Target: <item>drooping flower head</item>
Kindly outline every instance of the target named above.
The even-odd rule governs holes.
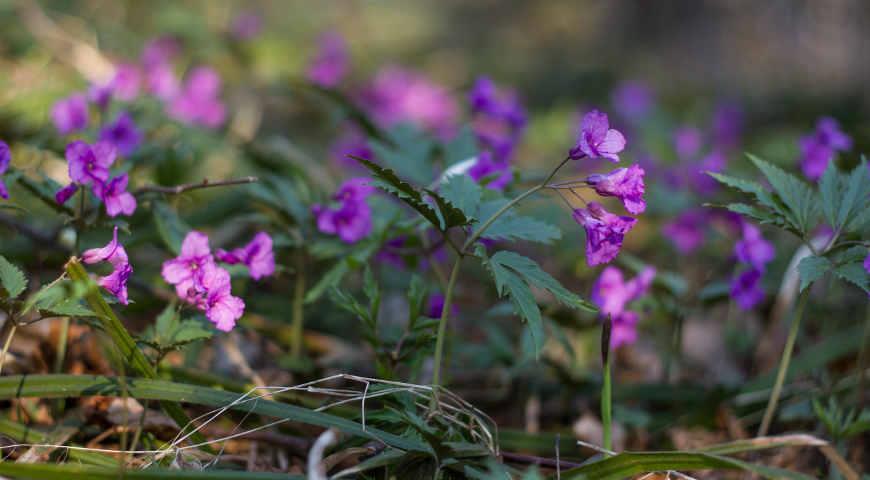
[[[69,176],[73,182],[82,185],[103,184],[109,177],[109,170],[116,157],[116,150],[114,146],[105,142],[100,142],[90,145],[82,141],[78,140],[67,144],[65,155],[68,163]]]
[[[93,264],[105,261],[112,265],[113,271],[109,275],[99,278],[97,283],[117,298],[122,304],[127,305],[128,301],[127,282],[133,270],[129,262],[128,256],[124,248],[118,240],[118,227],[114,227],[112,240],[104,247],[86,250],[82,254],[82,261],[87,264]]]
[[[216,252],[216,256],[220,261],[230,264],[243,264],[248,267],[249,273],[254,280],[258,280],[264,277],[272,275],[275,270],[275,258],[273,248],[273,242],[271,236],[265,232],[258,232],[248,244],[240,248],[234,249],[228,252],[220,249]]]
[[[221,81],[216,71],[209,67],[196,67],[188,75],[183,88],[170,102],[168,112],[170,116],[185,123],[205,126],[211,128],[215,128],[221,125],[224,121],[226,114],[225,108],[219,97],[221,86]]]
[[[362,107],[372,115],[376,123],[383,127],[389,127],[402,122],[411,122],[442,137],[448,137],[454,133],[459,113],[455,102],[448,90],[416,72],[394,66],[390,66],[381,70],[364,90],[359,99]]]
[[[750,310],[764,299],[765,294],[761,285],[762,271],[751,267],[740,272],[732,279],[730,291],[730,295],[743,310]]]
[[[816,180],[821,177],[836,152],[851,150],[852,142],[850,137],[841,131],[838,123],[834,118],[824,117],[819,120],[815,131],[801,138],[799,143],[801,151],[801,167],[806,177],[812,180]]]
[[[203,265],[203,269],[201,277],[201,284],[204,294],[199,303],[200,308],[205,312],[207,318],[220,330],[226,332],[230,331],[244,312],[245,304],[242,299],[231,294],[231,285],[229,272],[211,262]]]
[[[764,239],[759,228],[748,222],[744,222],[742,226],[742,239],[735,243],[734,252],[738,261],[751,265],[754,269],[764,270],[766,264],[773,260],[775,254],[775,250],[772,244]]]
[[[100,131],[99,137],[101,141],[114,145],[117,150],[121,155],[126,156],[132,153],[138,147],[142,140],[142,135],[129,113],[122,111],[114,121],[104,126]]]
[[[583,118],[580,125],[580,131],[576,145],[569,152],[569,157],[576,160],[584,157],[595,158],[606,158],[614,162],[619,162],[619,153],[626,147],[626,140],[622,133],[615,129],[610,128],[607,114],[592,109]]]
[[[636,163],[627,168],[619,168],[607,174],[593,174],[586,179],[586,183],[593,187],[598,195],[616,197],[620,199],[628,212],[636,215],[641,213],[647,208],[643,197],[645,190],[643,178],[646,171]]]
[[[208,237],[203,233],[196,231],[190,231],[182,242],[181,251],[179,256],[163,263],[161,273],[166,282],[175,286],[176,292],[180,298],[190,301],[199,293],[204,290],[203,281],[203,273],[207,265],[215,263],[210,249]]]
[[[617,89],[612,93],[611,101],[616,112],[626,119],[636,121],[640,120],[648,115],[654,105],[655,100],[652,92],[647,84],[637,81],[626,81],[617,87]]]
[[[318,229],[324,233],[336,235],[347,243],[355,243],[365,237],[371,232],[372,224],[371,218],[372,214],[366,199],[373,191],[366,178],[353,178],[344,182],[332,197],[337,206],[325,206],[317,204],[312,206],[312,211],[316,219]]]
[[[309,81],[317,85],[328,88],[337,86],[349,71],[349,57],[347,45],[343,37],[338,32],[327,32],[320,36],[318,50],[308,66],[306,74]]]
[[[89,118],[87,100],[84,94],[78,93],[70,96],[55,103],[51,110],[51,117],[55,127],[61,135],[66,135],[87,128]]]
[[[109,217],[115,217],[120,214],[128,216],[132,215],[135,211],[137,206],[137,202],[134,196],[127,191],[128,179],[128,174],[124,173],[104,183],[98,183],[94,184],[94,191],[100,200],[104,202],[106,208],[106,212]]]
[[[631,217],[617,215],[607,212],[598,202],[589,202],[586,208],[574,210],[573,217],[586,231],[586,251],[587,263],[592,266],[610,262],[617,256],[621,248],[625,234],[636,224],[637,220]]]
[[[115,73],[111,81],[114,97],[123,101],[131,101],[136,99],[139,95],[141,83],[141,73],[138,66],[131,64],[118,64],[115,69]]]
[[[11,162],[11,155],[9,147],[4,141],[0,140],[0,176],[2,176],[7,170]],[[2,179],[0,179],[0,198],[7,199],[9,198],[8,191],[6,186]]]

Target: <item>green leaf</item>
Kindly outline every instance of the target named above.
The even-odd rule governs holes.
[[[841,225],[838,221],[841,199],[841,194],[840,190],[842,182],[840,174],[833,160],[828,165],[819,181],[819,191],[821,203],[821,209],[825,219],[829,225],[836,230]]]
[[[167,350],[174,349],[192,342],[209,338],[213,336],[214,330],[204,319],[181,319],[174,303],[170,303],[157,318],[153,327],[146,332],[146,341],[161,350]]]
[[[56,315],[74,317],[96,317],[96,314],[90,309],[81,304],[80,299],[73,298],[71,299],[66,299],[58,303],[45,308],[40,308],[41,311],[50,313]]]
[[[866,293],[870,294],[870,284],[868,284],[868,273],[864,268],[862,263],[858,262],[848,263],[837,266],[834,270],[834,274],[845,281],[849,282],[862,289]]]
[[[191,229],[178,215],[176,211],[163,201],[154,200],[152,204],[153,217],[159,234],[164,243],[171,252],[177,256],[180,252],[182,243],[185,236]]]
[[[837,220],[837,227],[845,227],[846,232],[855,232],[859,230],[866,221],[864,217],[870,209],[870,175],[868,175],[867,161],[862,159],[861,163],[843,180],[844,190]]]
[[[315,285],[307,291],[303,302],[306,304],[316,301],[326,292],[339,285],[342,280],[351,269],[349,261],[346,258],[337,263],[325,273],[321,277]]]
[[[443,145],[443,154],[445,167],[449,167],[453,165],[470,159],[476,157],[478,153],[477,142],[475,135],[470,126],[465,125],[456,136]]]
[[[25,276],[19,268],[11,263],[4,257],[0,255],[0,284],[6,291],[10,299],[15,299],[24,291],[27,285],[27,281]]]
[[[369,143],[376,158],[389,168],[397,172],[402,176],[420,184],[426,184],[432,180],[432,167],[430,159],[435,144],[425,133],[408,123],[401,123],[386,133],[392,145],[376,140]]]
[[[496,220],[486,231],[483,237],[492,240],[499,240],[512,241],[523,240],[545,244],[549,244],[561,237],[561,231],[558,227],[532,217],[518,215],[512,211],[508,211]],[[486,202],[481,205],[478,217],[482,219],[487,219],[506,203],[505,198]],[[480,226],[478,221],[475,227]]]
[[[483,192],[481,187],[469,176],[465,174],[451,175],[440,187],[438,192],[449,202],[457,208],[469,219],[473,219],[477,214]]]
[[[818,204],[815,192],[802,180],[776,166],[749,154],[750,159],[765,176],[787,209],[786,215],[801,236],[806,236],[817,210]]]
[[[534,260],[511,251],[503,250],[498,252],[490,258],[490,262],[494,262],[511,269],[522,275],[529,284],[546,290],[553,294],[555,298],[568,307],[577,308],[590,312],[597,312],[597,307],[565,288],[553,277],[541,269],[539,265]]]
[[[800,291],[805,290],[811,284],[826,274],[834,266],[827,258],[818,256],[809,256],[802,259],[798,265],[798,269],[800,276]]]

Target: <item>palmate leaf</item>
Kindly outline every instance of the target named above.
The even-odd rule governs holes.
[[[870,294],[870,279],[867,272],[864,268],[862,262],[855,262],[851,263],[848,263],[837,266],[833,271],[836,276],[860,288],[865,292]]]
[[[870,196],[870,178],[868,174],[866,162],[862,162],[848,174],[841,173],[837,168],[834,162],[830,162],[819,183],[821,206],[825,219],[834,230],[839,230],[850,225],[855,217],[859,216],[868,206],[868,196]]]
[[[482,187],[469,176],[465,174],[458,174],[448,177],[439,189],[439,193],[448,201],[462,212],[467,218],[472,219],[477,218],[478,211],[483,193]]]
[[[477,141],[474,133],[470,126],[465,125],[454,138],[443,144],[442,148],[443,154],[444,166],[448,167],[473,158],[478,155]]]
[[[831,270],[835,266],[826,257],[816,256],[814,255],[803,258],[798,265],[798,269],[800,276],[800,290],[801,292],[814,282]]]
[[[376,140],[370,141],[370,146],[376,158],[385,165],[402,176],[420,184],[426,184],[432,180],[433,167],[430,161],[435,144],[425,133],[408,123],[400,123],[386,133],[390,143]]]
[[[441,231],[457,226],[467,225],[470,221],[461,210],[436,192],[429,190],[421,190],[398,177],[394,171],[380,166],[368,160],[358,157],[350,156],[369,169],[375,179],[372,185],[394,195],[419,213],[434,226]],[[437,207],[437,211],[427,200],[427,195]]]
[[[27,285],[27,281],[23,272],[16,266],[11,263],[4,257],[0,255],[0,284],[6,292],[10,299],[15,299],[24,291]]]
[[[501,240],[510,241],[523,240],[545,244],[549,244],[561,237],[561,230],[556,226],[532,217],[518,215],[512,211],[508,211],[491,224],[482,237],[492,240]],[[478,215],[481,222],[488,218],[507,203],[507,199],[498,199],[482,203]]]
[[[548,291],[553,294],[556,299],[566,306],[573,308],[578,308],[590,312],[596,312],[597,308],[592,304],[564,287],[553,277],[542,269],[534,260],[511,251],[504,250],[496,253],[490,260],[512,269],[521,274],[530,284]]]
[[[802,180],[774,165],[750,154],[748,156],[758,169],[763,173],[786,208],[786,217],[802,237],[806,235],[817,212],[818,205],[817,196],[814,190]]]

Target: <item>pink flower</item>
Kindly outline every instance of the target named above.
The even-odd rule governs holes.
[[[67,144],[65,156],[68,162],[69,175],[73,182],[83,185],[99,184],[105,182],[109,175],[109,167],[113,164],[116,157],[115,147],[109,143],[101,142],[91,145],[79,140]]]
[[[133,215],[137,206],[137,202],[134,196],[126,190],[128,182],[128,174],[124,173],[112,179],[104,184],[95,184],[94,189],[95,193],[105,204],[107,213],[110,217],[114,217],[122,213],[127,216]]]
[[[201,281],[205,294],[201,307],[205,312],[208,319],[221,331],[228,332],[234,327],[237,319],[241,317],[244,311],[245,305],[243,300],[231,294],[230,274],[224,269],[211,262],[204,265]]]
[[[347,45],[343,37],[335,32],[328,32],[320,36],[319,43],[319,49],[309,65],[306,73],[308,80],[317,85],[328,88],[337,86],[347,73],[349,65],[349,58]]]
[[[177,295],[187,301],[194,301],[197,294],[204,290],[203,277],[206,267],[214,262],[210,249],[208,237],[203,233],[196,231],[191,231],[186,236],[182,243],[180,256],[163,263],[161,274],[166,282],[175,286]]]
[[[570,150],[569,157],[575,160],[585,157],[594,158],[606,158],[616,162],[620,161],[618,154],[626,147],[626,138],[617,130],[609,128],[608,115],[597,110],[592,110],[584,116],[581,122],[579,138],[575,147]]]
[[[139,94],[141,79],[141,74],[139,69],[136,65],[128,64],[120,64],[116,67],[114,76],[111,82],[113,86],[113,93],[116,98],[123,101],[131,101],[136,99]]]
[[[228,252],[223,250],[218,250],[215,255],[220,261],[230,264],[236,264],[241,263],[247,266],[251,277],[255,280],[272,275],[275,270],[275,259],[272,238],[265,232],[258,232],[248,244],[243,247],[234,249]]]
[[[638,322],[638,313],[626,310],[627,304],[641,297],[648,292],[656,273],[654,267],[646,267],[634,278],[628,282],[624,281],[622,272],[617,267],[609,266],[604,269],[593,287],[591,299],[599,308],[601,317],[611,317],[612,325],[610,344],[613,349],[625,344],[631,344],[637,339],[636,326]]]
[[[8,145],[4,142],[0,140],[0,175],[4,174],[8,168],[11,161],[11,156],[10,151]],[[9,198],[8,191],[6,186],[4,182],[0,179],[0,198],[7,199]]]
[[[209,67],[197,67],[190,72],[181,91],[171,99],[168,112],[171,117],[186,123],[205,126],[211,128],[217,128],[224,122],[226,115],[226,110],[219,97],[221,86],[221,80],[216,71]]]
[[[610,262],[617,256],[622,245],[625,234],[636,224],[637,220],[631,217],[617,215],[607,212],[598,202],[589,202],[587,208],[574,210],[573,217],[579,224],[585,228],[587,237],[586,248],[587,263],[591,266]]]
[[[641,214],[645,209],[646,205],[643,197],[645,190],[643,178],[645,173],[644,169],[636,164],[627,168],[621,168],[606,174],[595,174],[588,177],[586,183],[593,187],[600,196],[613,196],[620,199],[628,212],[635,214]]]
[[[127,282],[133,271],[128,259],[128,256],[123,246],[118,242],[118,227],[114,227],[112,240],[104,247],[86,250],[82,255],[82,261],[87,264],[92,264],[105,261],[109,263],[113,266],[113,270],[111,274],[98,279],[98,284],[117,298],[124,305],[128,304]]]
[[[70,96],[55,103],[51,110],[51,118],[56,128],[61,135],[66,135],[87,128],[89,118],[87,100],[84,94],[77,93]]]

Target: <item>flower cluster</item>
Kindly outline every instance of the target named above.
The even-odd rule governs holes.
[[[821,177],[836,152],[851,150],[852,142],[850,137],[841,131],[839,125],[835,119],[828,117],[823,117],[818,122],[814,132],[801,138],[799,142],[801,153],[801,167],[805,176],[813,181]]]
[[[347,45],[343,37],[335,32],[327,32],[320,36],[318,50],[308,66],[306,74],[307,79],[314,84],[327,88],[336,87],[347,74],[349,67],[349,57]]]
[[[204,312],[206,316],[221,331],[230,331],[244,312],[245,304],[241,298],[233,296],[231,292],[230,274],[227,270],[217,265],[216,260],[232,264],[242,263],[246,265],[252,278],[259,279],[274,272],[275,266],[271,238],[265,233],[260,231],[247,246],[227,252],[219,249],[216,256],[212,254],[207,235],[197,231],[190,231],[182,242],[180,255],[163,263],[161,274],[166,282],[175,286],[177,295],[186,302]]]
[[[600,315],[604,317],[609,316],[612,323],[610,342],[611,349],[615,349],[622,345],[634,343],[637,337],[636,327],[639,317],[637,312],[625,309],[629,303],[641,297],[647,293],[656,274],[656,270],[652,267],[645,267],[635,278],[625,282],[622,272],[616,267],[608,266],[602,272],[600,276],[593,286],[591,297],[592,301],[599,307]]]
[[[129,262],[128,256],[125,249],[118,241],[118,227],[116,226],[113,232],[113,238],[108,244],[101,248],[90,249],[83,252],[82,257],[82,261],[87,264],[93,264],[101,262],[107,262],[114,268],[111,274],[98,278],[98,284],[109,292],[125,305],[129,304],[127,288],[127,283],[129,278],[133,271],[132,267]]]
[[[316,219],[318,229],[324,233],[338,236],[342,240],[347,243],[355,243],[368,235],[372,228],[372,212],[365,199],[373,192],[373,187],[369,186],[366,178],[353,178],[344,182],[333,196],[334,206],[325,206],[318,204],[312,205],[312,211]]]
[[[90,187],[95,195],[105,204],[107,213],[111,218],[121,214],[129,216],[133,214],[137,206],[136,198],[127,191],[128,175],[124,173],[110,179],[110,169],[116,158],[116,150],[114,146],[106,142],[100,142],[90,145],[82,141],[78,140],[67,145],[65,156],[68,162],[68,172],[72,183],[58,191],[54,197],[59,204],[65,203],[81,187]]]
[[[473,116],[473,129],[481,150],[476,162],[468,171],[469,175],[477,181],[490,177],[487,186],[492,189],[503,189],[512,179],[510,161],[516,146],[519,142],[527,122],[527,114],[515,92],[500,90],[488,77],[481,77],[475,83],[469,94],[469,100]]]
[[[8,146],[4,141],[0,141],[0,176],[2,176],[7,170],[11,162],[11,155],[10,150]],[[0,179],[0,198],[7,199],[9,198],[8,191],[6,186],[2,179]]]
[[[742,225],[742,238],[735,243],[734,250],[735,258],[744,266],[738,274],[732,279],[730,292],[732,297],[742,309],[748,310],[764,299],[764,292],[761,286],[761,280],[767,264],[774,259],[775,253],[773,245],[764,239],[758,227],[750,223],[744,221]]]
[[[358,100],[362,108],[371,114],[375,122],[382,127],[389,127],[402,122],[414,123],[443,138],[448,138],[455,132],[458,115],[458,108],[448,90],[432,82],[424,76],[416,72],[394,66],[390,66],[381,70],[363,90],[360,94]]]
[[[641,214],[645,209],[646,205],[643,197],[645,190],[643,178],[645,173],[642,167],[636,164],[626,168],[620,168],[606,174],[592,174],[584,180],[551,185],[556,191],[567,190],[587,204],[584,208],[573,209],[573,217],[586,231],[586,257],[589,265],[597,265],[611,262],[620,251],[625,235],[638,221],[632,217],[616,215],[606,211],[602,205],[597,202],[586,202],[575,190],[581,187],[591,187],[598,195],[606,197],[615,197],[621,200],[626,210],[633,214]],[[607,114],[594,110],[585,115],[581,122],[580,134],[576,145],[569,153],[569,159],[594,158],[603,157],[615,162],[619,161],[619,153],[624,149],[626,142],[622,133],[609,127]]]

